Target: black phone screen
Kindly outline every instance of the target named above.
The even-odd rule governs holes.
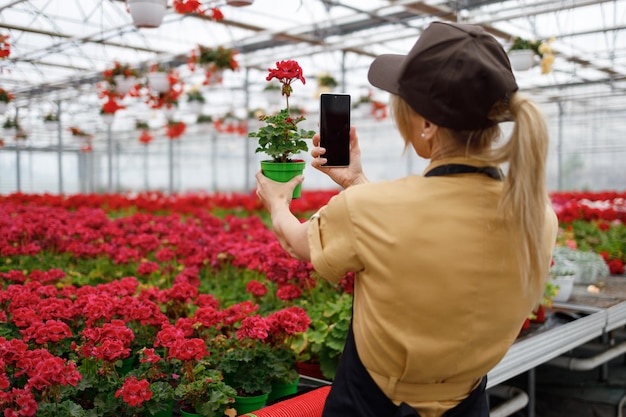
[[[326,149],[326,153],[322,156],[327,159],[327,163],[323,166],[349,166],[349,161],[350,102],[350,95],[346,94],[339,94],[325,93],[320,95],[320,145]]]

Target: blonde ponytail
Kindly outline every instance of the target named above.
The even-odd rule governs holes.
[[[521,271],[527,282],[545,272],[547,262],[541,249],[544,233],[546,208],[549,203],[549,199],[546,186],[546,163],[548,148],[548,130],[544,116],[533,102],[516,93],[510,99],[508,109],[515,123],[509,141],[502,146],[493,150],[493,162],[508,162],[508,172],[505,179],[504,190],[500,203],[501,214],[511,226],[513,231],[519,231],[519,236],[514,236],[520,243],[519,264]]]

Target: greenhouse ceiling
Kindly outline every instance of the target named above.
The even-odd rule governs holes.
[[[626,0],[564,0],[560,1],[532,0],[495,1],[491,0],[426,1],[388,0],[258,0],[246,7],[234,7],[223,1],[204,1],[204,8],[218,7],[224,15],[224,20],[214,21],[207,15],[176,13],[169,0],[166,14],[159,28],[135,28],[125,0],[1,0],[0,5],[0,35],[9,35],[11,55],[0,61],[0,86],[16,95],[15,107],[27,107],[36,102],[68,99],[88,92],[96,94],[95,84],[102,80],[102,72],[118,61],[143,69],[156,62],[182,68],[194,83],[194,78],[183,69],[190,52],[199,45],[232,47],[238,51],[239,71],[225,76],[223,88],[237,90],[260,91],[265,80],[265,70],[278,60],[295,59],[299,61],[307,77],[314,78],[321,73],[330,73],[340,80],[343,90],[353,92],[367,88],[366,71],[373,57],[382,53],[406,53],[424,28],[434,20],[470,23],[483,26],[508,49],[516,35],[531,40],[554,40],[551,44],[555,58],[552,71],[542,75],[540,66],[516,73],[520,87],[544,101],[624,97],[626,89]],[[600,100],[605,105],[610,105],[610,100]],[[623,106],[623,100],[615,105]]]

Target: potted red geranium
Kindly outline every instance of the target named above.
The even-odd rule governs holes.
[[[247,136],[258,138],[258,146],[255,153],[263,152],[273,159],[260,162],[263,174],[274,181],[286,182],[298,175],[302,174],[305,166],[305,161],[293,157],[302,151],[308,151],[308,146],[304,139],[312,138],[315,132],[311,130],[306,130],[298,127],[299,123],[307,119],[303,116],[292,117],[289,105],[289,97],[293,91],[292,84],[295,80],[299,80],[304,84],[306,83],[302,69],[296,60],[289,60],[276,62],[276,68],[270,68],[266,80],[270,81],[275,78],[282,84],[281,93],[285,98],[286,107],[274,114],[260,116],[259,120],[266,123],[256,131],[250,132]],[[293,198],[299,198],[302,188],[299,184],[294,191]]]

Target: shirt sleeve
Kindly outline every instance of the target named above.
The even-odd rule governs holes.
[[[345,191],[333,197],[324,208],[323,207],[311,217],[308,229],[308,239],[311,256],[311,261],[316,271],[325,279],[334,283],[339,282],[347,272],[358,272],[364,268],[357,254],[353,221],[348,208],[346,193]]]

